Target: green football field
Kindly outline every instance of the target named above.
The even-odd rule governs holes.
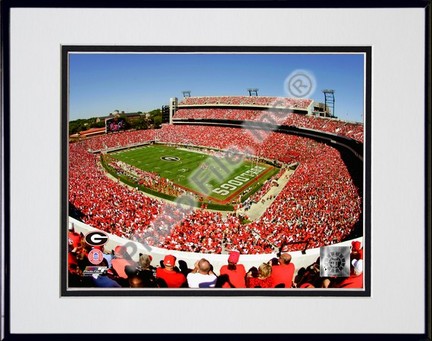
[[[251,186],[261,186],[264,181],[279,171],[279,169],[268,164],[248,161],[239,156],[225,154],[221,152],[217,155],[210,155],[197,151],[187,150],[171,146],[156,144],[111,153],[110,156],[142,170],[157,173],[162,177],[170,180],[174,183],[191,191],[220,203],[227,203]]]

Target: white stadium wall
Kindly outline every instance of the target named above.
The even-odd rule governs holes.
[[[193,268],[196,261],[204,257],[212,264],[216,274],[219,275],[219,270],[221,266],[227,264],[228,254],[210,254],[176,251],[153,247],[150,250],[139,243],[128,240],[108,233],[109,239],[105,246],[105,252],[113,250],[116,246],[126,244],[131,245],[132,244],[136,246],[136,252],[131,252],[134,247],[127,248],[134,261],[138,261],[139,253],[148,254],[152,255],[152,260],[151,265],[158,266],[160,261],[169,253],[177,257],[177,260],[184,260],[187,264],[189,268]],[[320,256],[320,248],[307,249],[305,255],[300,251],[289,252],[292,257],[292,262],[297,270],[302,267],[306,267],[314,262]],[[254,255],[241,254],[239,262],[245,266],[246,270],[253,266],[257,267],[264,262],[268,262],[271,258],[276,257],[276,253],[270,254],[252,254]],[[85,234],[96,229],[73,218],[69,217],[69,224],[72,224],[76,232]],[[352,241],[355,240],[362,242],[362,237],[346,241],[333,245],[342,246],[351,246]]]

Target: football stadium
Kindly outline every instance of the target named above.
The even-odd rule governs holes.
[[[310,288],[364,289],[363,270],[364,234],[363,223],[363,155],[364,123],[346,121],[333,116],[327,106],[307,98],[256,96],[192,96],[180,99],[173,97],[162,108],[161,128],[125,129],[118,115],[106,119],[104,128],[82,132],[70,140],[68,148],[68,194],[69,207],[67,284],[70,290],[88,288],[147,288],[188,290],[192,288],[222,288],[226,290],[241,288],[283,288],[291,290]],[[348,273],[343,277],[321,276],[320,251],[329,246],[344,247],[349,253]],[[326,265],[339,267],[337,256]]]

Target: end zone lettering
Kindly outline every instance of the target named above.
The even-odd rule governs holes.
[[[245,172],[244,172],[216,188],[211,191],[220,195],[227,195],[231,192],[235,190],[246,183],[251,179],[263,172],[266,168],[261,166],[255,166],[249,170]]]

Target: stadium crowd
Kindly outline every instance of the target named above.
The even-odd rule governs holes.
[[[171,254],[167,254],[157,265],[152,264],[153,258],[151,254],[139,254],[138,261],[134,261],[125,246],[117,246],[112,250],[105,250],[103,246],[94,247],[86,243],[83,235],[70,228],[68,234],[68,286],[72,288],[81,287],[116,288],[211,288],[232,289],[265,288],[363,288],[363,259],[361,243],[357,241],[352,241],[350,259],[350,273],[348,277],[322,277],[320,271],[320,258],[308,266],[297,269],[284,245],[278,250],[277,257],[271,258],[266,262],[252,266],[247,271],[241,260],[241,252],[232,249],[227,256],[226,264],[216,269],[206,258],[198,259],[191,268],[187,262]],[[96,262],[90,255],[95,249],[102,255]],[[93,271],[96,263],[98,271]]]
[[[331,133],[347,137],[363,142],[364,137],[363,130],[363,124],[349,122],[332,118],[327,118],[318,116],[304,115],[291,112],[285,112],[269,109],[260,110],[254,109],[210,108],[187,108],[179,109],[175,114],[173,119],[208,119],[227,120],[256,121],[280,125],[292,126],[317,130]]]
[[[306,109],[313,101],[310,99],[281,97],[261,96],[204,96],[200,97],[185,97],[179,104],[180,107],[184,106],[205,105],[246,105],[253,105],[270,107],[297,108]]]
[[[271,253],[285,242],[290,244],[289,250],[293,251],[333,244],[344,240],[351,232],[361,213],[361,198],[339,154],[334,148],[306,138],[272,132],[265,132],[259,135],[248,130],[222,127],[164,125],[162,129],[125,132],[109,134],[70,144],[69,157],[69,202],[82,213],[82,221],[91,226],[122,237],[166,249],[206,253],[221,253],[225,250],[236,249],[243,254],[254,254]],[[148,142],[154,140],[174,144],[186,144],[223,149],[232,149],[272,160],[282,159],[286,162],[297,162],[299,165],[286,186],[258,220],[245,225],[235,213],[223,217],[221,213],[202,210],[186,210],[173,203],[151,198],[136,189],[127,187],[120,182],[108,178],[99,162],[99,155],[89,151]]]

